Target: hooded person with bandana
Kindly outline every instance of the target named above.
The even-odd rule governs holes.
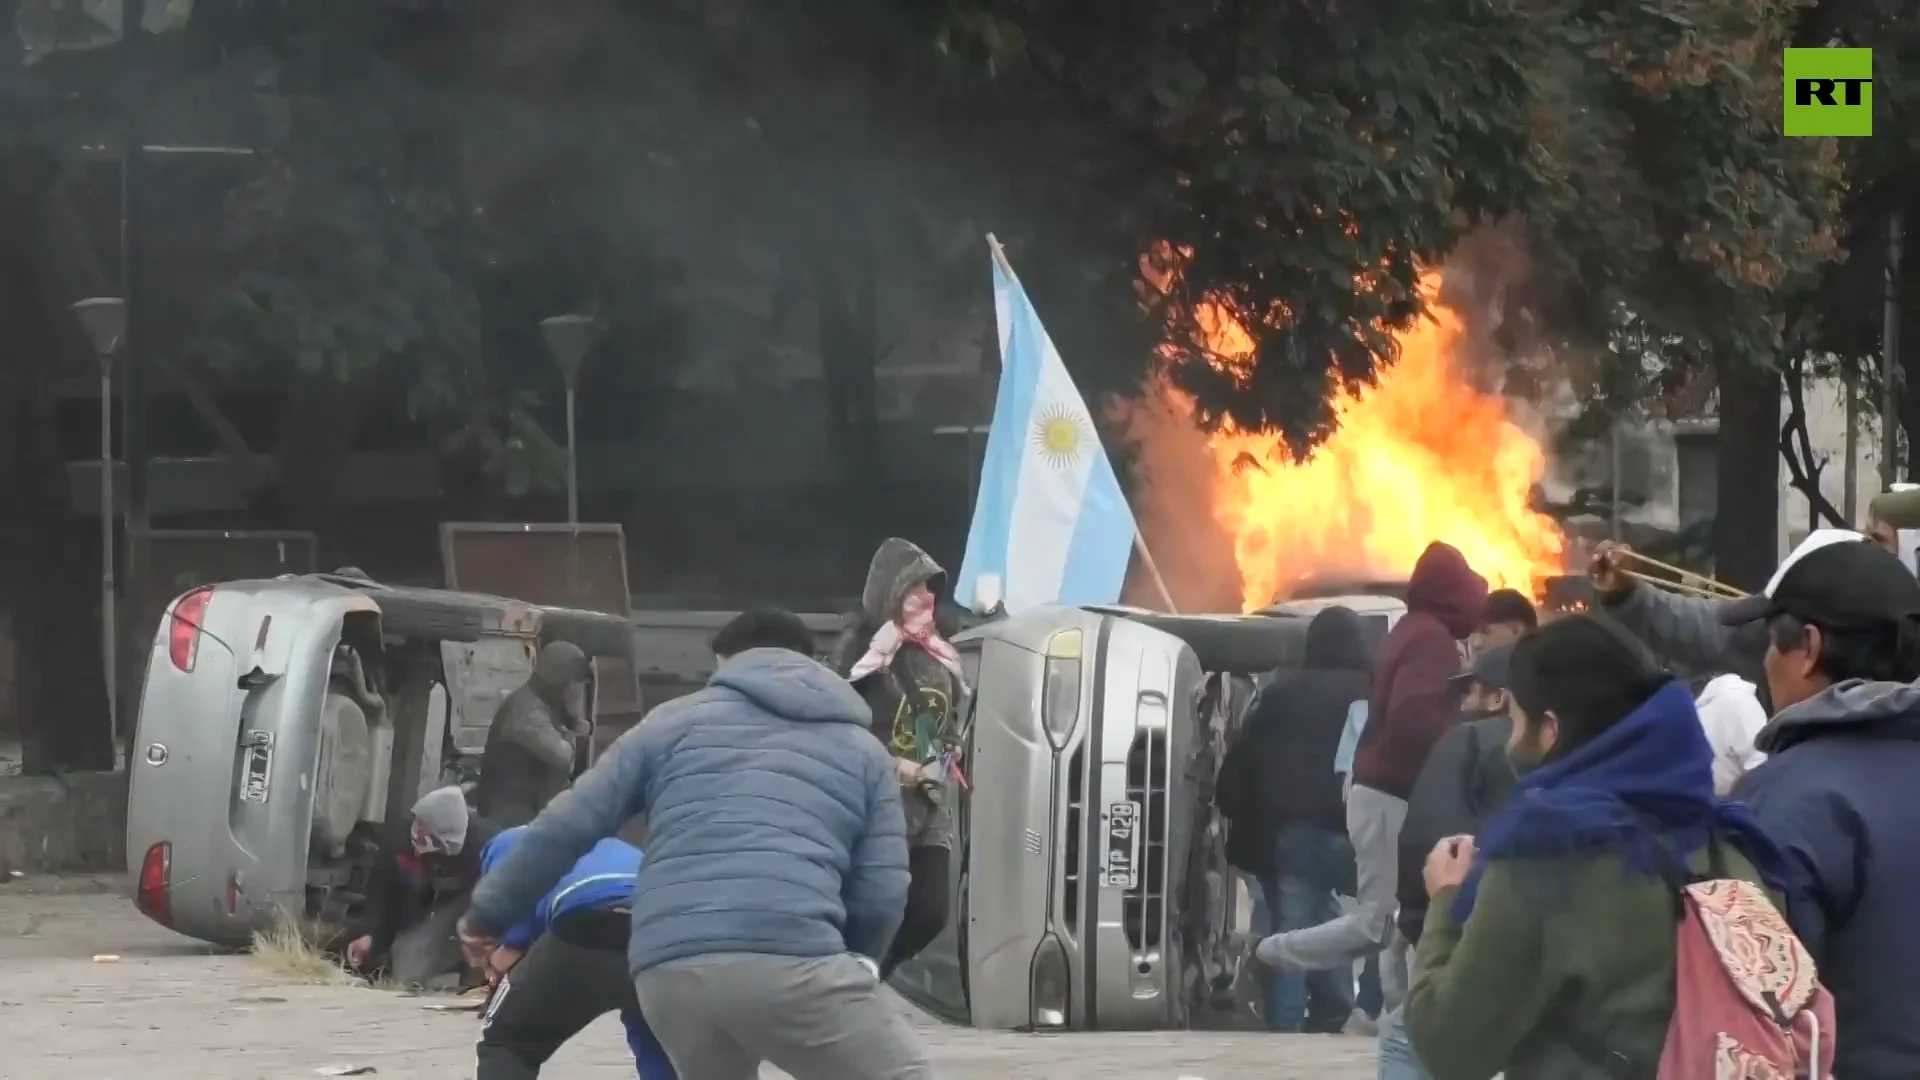
[[[584,716],[584,689],[591,677],[591,662],[579,647],[567,642],[550,642],[541,648],[529,679],[502,702],[488,730],[475,802],[481,812],[504,828],[528,824],[550,800],[571,783],[577,752],[576,740],[592,732]]]
[[[836,654],[837,667],[872,708],[874,733],[893,755],[905,811],[911,883],[904,919],[881,966],[883,977],[927,946],[943,930],[949,917],[953,836],[952,783],[959,772],[958,754],[962,744],[958,726],[969,690],[958,653],[939,624],[937,599],[946,582],[946,572],[923,550],[905,539],[889,538],[880,545],[870,563],[859,612],[850,617]]]

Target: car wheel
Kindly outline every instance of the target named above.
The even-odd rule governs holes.
[[[320,722],[320,752],[314,792],[313,837],[315,845],[335,857],[343,852],[349,835],[360,819],[373,774],[372,739],[364,711],[353,699],[339,693],[329,693],[323,703]]]

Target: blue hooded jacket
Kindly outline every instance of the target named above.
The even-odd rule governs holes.
[[[1833,1074],[1851,1080],[1909,1080],[1920,1075],[1920,954],[1920,925],[1912,909],[1920,890],[1920,741],[1920,685],[1856,681],[1843,683],[1779,712],[1756,739],[1755,746],[1770,756],[1742,778],[1735,791],[1786,852],[1790,873],[1787,914],[1796,932],[1814,954],[1820,976],[1835,998],[1837,1050]]]
[[[664,704],[616,741],[585,775],[544,809],[500,865],[477,885],[465,920],[480,933],[502,934],[525,917],[587,851],[640,813],[649,815],[649,848],[634,893],[629,961],[635,973],[681,958],[725,952],[817,958],[849,951],[881,957],[903,917],[909,880],[904,817],[892,756],[869,731],[870,709],[858,693],[832,670],[797,652],[763,647],[728,658],[699,692]]]
[[[531,914],[500,937],[502,945],[525,951],[557,918],[574,911],[630,906],[643,855],[639,849],[614,837],[601,840],[536,904]],[[480,858],[481,875],[489,874],[518,843],[527,828],[523,826],[503,831],[484,846]]]

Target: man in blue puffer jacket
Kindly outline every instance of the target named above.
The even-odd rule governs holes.
[[[608,1011],[620,1013],[640,1080],[677,1080],[670,1060],[644,1020],[624,961],[631,903],[642,854],[633,846],[611,837],[594,846],[536,905],[531,915],[503,934],[487,965],[496,985],[483,1016],[478,1055],[478,1080],[534,1080],[545,1062],[569,1039]],[[519,842],[525,827],[506,829],[483,847],[479,861],[483,880]]]
[[[588,849],[640,814],[648,815],[651,838],[633,899],[629,961],[642,1011],[682,1076],[704,1080],[753,1080],[767,1061],[795,1076],[831,1076],[839,1080],[930,1080],[933,1073],[916,1039],[881,994],[876,967],[903,917],[909,878],[902,806],[891,756],[869,730],[871,710],[846,681],[813,659],[814,638],[802,620],[788,612],[746,612],[714,640],[722,662],[704,690],[663,705],[615,742],[593,767],[526,827],[524,839],[477,887],[460,932],[469,955],[487,954]]]

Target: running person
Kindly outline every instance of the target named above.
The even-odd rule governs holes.
[[[626,956],[630,919],[629,910],[642,854],[637,848],[611,837],[591,849],[538,904],[527,919],[504,934],[489,961],[496,986],[482,1019],[482,1033],[478,1048],[478,1080],[532,1080],[560,1046],[603,1014],[619,1011],[641,1080],[676,1080],[676,1071],[641,1015]],[[520,826],[498,834],[480,853],[483,875],[499,863],[527,830]]]

